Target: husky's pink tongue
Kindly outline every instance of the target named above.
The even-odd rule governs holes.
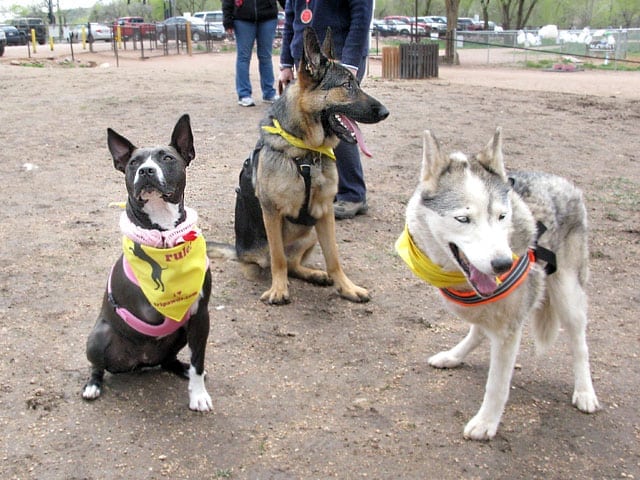
[[[485,274],[474,267],[470,265],[470,270],[469,279],[476,290],[480,295],[484,296],[488,296],[492,294],[497,288],[497,284],[495,280],[495,276],[492,276]]]
[[[356,122],[352,121],[351,119],[344,115],[340,115],[341,120],[344,125],[351,131],[355,134],[357,142],[363,154],[364,154],[368,157],[373,157],[367,146],[365,142],[361,131],[358,126]]]

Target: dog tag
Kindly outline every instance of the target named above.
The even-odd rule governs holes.
[[[301,12],[300,17],[301,21],[305,24],[309,24],[311,21],[313,15],[311,10],[308,8],[306,8]]]

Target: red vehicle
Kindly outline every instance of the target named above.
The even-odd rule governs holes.
[[[134,38],[135,40],[139,40],[143,38],[154,38],[156,33],[156,26],[152,23],[145,23],[143,17],[120,17],[113,23],[114,33],[114,39],[117,34],[117,27],[120,27],[120,32],[122,39]]]

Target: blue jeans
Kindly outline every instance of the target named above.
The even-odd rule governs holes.
[[[239,99],[252,96],[252,88],[249,74],[251,57],[254,44],[257,43],[257,55],[259,63],[260,84],[262,93],[262,99],[267,100],[271,99],[277,94],[274,85],[274,76],[272,54],[272,47],[278,18],[261,22],[250,22],[239,20],[234,20],[234,29],[237,50],[236,65],[236,89]]]
[[[366,186],[360,156],[359,148],[357,144],[350,144],[342,140],[334,150],[337,160],[337,166],[339,178],[338,192],[335,198],[339,201],[356,202],[362,202],[366,200]]]

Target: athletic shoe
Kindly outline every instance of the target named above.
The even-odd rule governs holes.
[[[365,214],[368,210],[368,206],[366,200],[361,202],[352,202],[344,201],[340,200],[333,203],[334,209],[334,214],[336,219],[338,220],[354,218],[357,215]]]
[[[250,107],[255,106],[255,102],[254,101],[251,97],[243,97],[238,101],[238,105],[245,107]]]

